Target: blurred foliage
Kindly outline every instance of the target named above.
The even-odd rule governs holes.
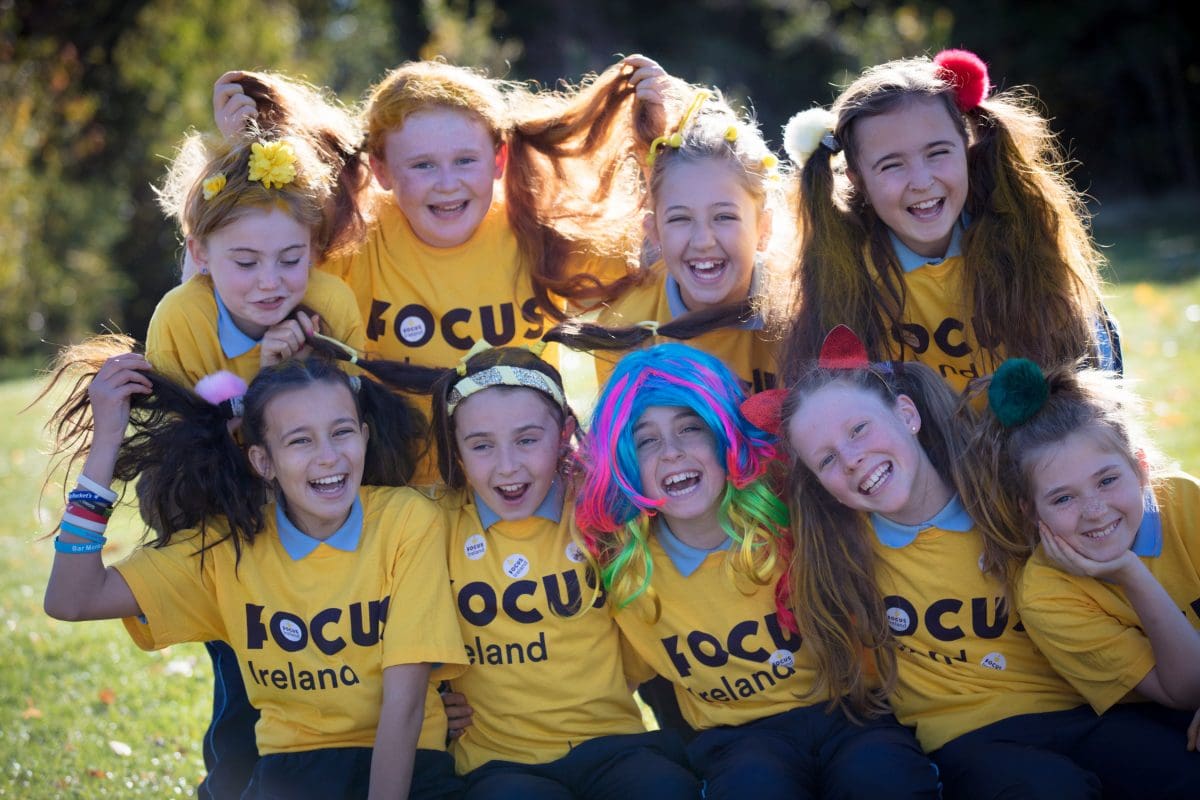
[[[772,141],[789,114],[816,103],[826,104],[864,65],[964,45],[984,55],[996,83],[1035,85],[1080,166],[1074,178],[1099,198],[1200,189],[1196,120],[1200,102],[1200,30],[1187,22],[1186,5],[1165,0],[1069,0],[1055,4],[1017,4],[992,0],[781,0],[575,3],[564,0],[333,0],[227,0],[129,0],[89,4],[60,0],[0,0],[0,173],[5,191],[0,207],[0,356],[32,355],[106,325],[140,336],[159,297],[177,280],[178,236],[154,205],[153,187],[184,130],[210,126],[210,85],[227,68],[273,69],[305,77],[353,102],[388,68],[408,58],[443,56],[453,62],[485,67],[494,75],[551,84],[602,69],[622,54],[644,52],[689,81],[715,85],[752,107]]]

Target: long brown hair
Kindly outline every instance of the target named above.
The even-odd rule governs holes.
[[[782,437],[790,468],[788,494],[796,543],[791,568],[791,598],[800,631],[817,660],[820,679],[835,703],[854,715],[876,716],[887,711],[887,699],[896,684],[897,666],[894,639],[887,622],[885,606],[876,577],[873,531],[868,516],[841,503],[822,486],[818,477],[803,462],[789,436]],[[836,384],[876,396],[890,409],[902,394],[912,399],[923,421],[917,439],[943,483],[957,491],[973,520],[991,496],[976,494],[982,464],[968,449],[973,414],[935,371],[918,361],[852,369],[828,369],[812,361],[803,364],[782,408],[782,431],[805,401],[825,387]],[[1006,587],[1008,554],[1017,544],[1010,540],[985,537],[983,568]],[[868,680],[868,661],[879,680],[876,687]]]
[[[965,209],[972,219],[961,242],[965,264],[963,294],[980,345],[996,365],[1006,356],[1024,356],[1048,366],[1098,355],[1095,321],[1102,316],[1099,268],[1103,261],[1090,236],[1083,196],[1067,181],[1067,165],[1046,120],[1029,93],[1018,89],[998,93],[964,114],[955,105],[954,90],[928,58],[892,61],[867,70],[838,97],[832,109],[837,121],[834,133],[844,152],[846,170],[856,170],[856,122],[924,99],[945,110],[967,144],[969,186]],[[803,240],[795,281],[779,302],[798,306],[787,334],[785,367],[816,357],[826,331],[837,324],[847,324],[861,336],[872,359],[911,358],[900,332],[907,296],[904,273],[891,244],[888,228],[836,165],[834,152],[823,144],[806,160],[801,173],[799,201]],[[772,314],[776,323],[788,324],[785,312]]]
[[[410,62],[393,70],[368,93],[365,110],[368,152],[382,160],[386,136],[419,108],[439,106],[463,111],[482,121],[497,147],[508,147],[503,190],[509,223],[515,234],[539,305],[546,314],[561,321],[566,315],[556,297],[586,305],[613,298],[640,278],[639,266],[626,258],[638,240],[639,166],[663,122],[637,99],[628,81],[633,68],[617,64],[577,86],[558,92],[533,92],[520,84],[489,78],[478,72],[439,61]],[[609,280],[576,269],[572,263],[587,255],[627,259],[626,274]]]

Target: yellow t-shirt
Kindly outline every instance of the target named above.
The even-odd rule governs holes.
[[[146,357],[157,371],[192,386],[201,378],[220,370],[228,370],[249,382],[260,370],[260,349],[257,345],[233,359],[225,355],[218,334],[218,311],[211,276],[197,274],[167,293],[157,305],[149,325],[146,343]],[[332,336],[361,351],[364,345],[363,329],[352,294],[341,282],[317,270],[311,270],[303,303],[320,315],[322,326]]]
[[[474,501],[451,512],[448,560],[461,633],[470,667],[453,682],[454,689],[465,694],[474,711],[472,725],[451,746],[460,775],[493,760],[542,765],[562,757],[574,746],[600,736],[644,732],[644,727],[624,674],[617,626],[604,607],[605,595],[595,590],[583,553],[570,537],[571,505],[567,502],[561,523],[535,516],[521,521],[499,521],[484,530]]]
[[[957,393],[961,393],[971,379],[994,372],[1000,361],[994,362],[981,347],[969,317],[962,282],[963,256],[954,255],[937,264],[926,264],[904,274],[908,294],[902,318],[906,358],[922,362],[942,375]],[[901,349],[897,345],[891,355],[898,356]]]
[[[1156,664],[1151,644],[1140,625],[1139,618],[1120,587],[1098,579],[1072,575],[1055,568],[1039,547],[1020,574],[1015,591],[1017,607],[1031,637],[1053,665],[1101,714],[1126,697]],[[1195,628],[1200,631],[1200,483],[1192,476],[1176,473],[1156,494],[1158,513],[1148,510],[1139,537],[1147,531],[1147,525],[1161,524],[1161,549],[1157,555],[1145,555],[1140,558]]]
[[[365,487],[359,492],[364,520],[354,551],[344,551],[321,542],[308,556],[293,561],[277,534],[274,507],[266,508],[266,525],[236,564],[233,545],[227,542],[205,551],[202,564],[197,553],[198,534],[180,535],[166,548],[141,547],[116,566],[134,594],[147,622],[130,617],[123,621],[133,640],[144,649],[156,649],[180,642],[221,639],[230,643],[237,655],[250,702],[262,712],[255,732],[260,754],[373,745],[382,699],[382,671],[389,666],[412,663],[436,663],[434,679],[454,677],[465,663],[443,558],[445,519],[439,508],[411,489]],[[441,730],[423,730],[419,747],[444,750],[444,712],[440,713]]]
[[[661,603],[661,617],[653,624],[645,613],[651,605],[644,596],[625,608],[614,612],[616,621],[635,652],[659,674],[673,683],[683,716],[692,727],[701,730],[721,725],[739,725],[796,708],[828,700],[828,694],[805,696],[815,686],[815,664],[801,647],[801,636],[787,630],[778,620],[774,596],[775,575],[767,586],[758,586],[727,569],[725,551],[712,553],[688,576],[682,575],[654,535],[650,543],[653,564],[652,585]]]
[[[1054,671],[1026,633],[1017,616],[1000,610],[1003,588],[981,571],[982,538],[977,530],[957,531],[931,527],[921,530],[907,546],[891,547],[875,538],[877,580],[887,608],[888,621],[898,645],[898,686],[890,702],[900,723],[915,727],[917,738],[926,752],[932,752],[959,736],[1002,719],[1023,714],[1064,710],[1084,704],[1081,696]]]
[[[740,378],[747,393],[755,393],[778,386],[776,360],[779,342],[768,337],[765,331],[760,327],[730,327],[709,332],[684,342],[720,359]],[[654,321],[664,324],[674,319],[667,295],[666,286],[668,273],[660,261],[652,269],[652,278],[627,292],[618,299],[600,310],[596,322],[607,327],[624,327],[644,321]],[[612,372],[616,362],[623,354],[619,351],[596,351],[593,355],[595,359],[598,385],[602,386]],[[646,346],[654,344],[655,338],[647,339]]]

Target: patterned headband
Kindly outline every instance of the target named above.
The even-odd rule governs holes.
[[[522,367],[497,365],[460,379],[451,389],[447,402],[447,413],[452,416],[460,403],[475,393],[494,386],[504,386],[528,388],[542,392],[552,398],[560,409],[565,409],[565,399],[561,388],[551,379],[539,371]]]

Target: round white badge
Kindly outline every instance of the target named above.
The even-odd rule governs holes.
[[[994,652],[986,655],[981,661],[981,665],[990,669],[1001,671],[1006,668],[1006,659],[1002,653]]]
[[[414,316],[410,316],[402,319],[399,330],[401,338],[405,341],[411,343],[419,341],[425,336],[426,330],[425,322],[420,317]]]
[[[529,560],[524,556],[520,554],[513,554],[506,558],[503,565],[504,571],[508,576],[515,579],[524,577],[529,572],[530,566]]]
[[[481,534],[476,534],[469,537],[466,541],[464,547],[464,552],[467,558],[471,560],[479,560],[485,555],[487,547],[485,537]]]
[[[782,666],[788,668],[794,668],[794,654],[787,650],[781,649],[772,653],[769,658],[769,663],[773,666],[777,667]]]
[[[887,608],[887,618],[889,626],[894,632],[901,632],[907,630],[910,623],[910,619],[908,613],[901,608],[893,607]]]
[[[584,562],[586,559],[585,551],[576,542],[572,541],[567,544],[565,552],[567,559],[573,562],[578,563]]]
[[[285,619],[280,621],[279,626],[279,630],[282,636],[291,642],[297,642],[302,638],[303,634],[299,626],[292,620]]]

